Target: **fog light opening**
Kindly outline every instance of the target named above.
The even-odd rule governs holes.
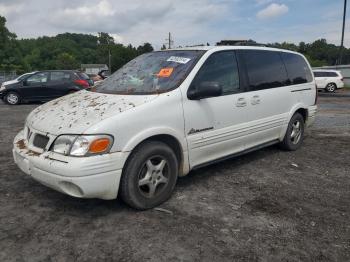
[[[78,186],[72,183],[67,181],[64,181],[59,183],[61,190],[67,194],[76,197],[83,197],[84,193],[82,189]]]

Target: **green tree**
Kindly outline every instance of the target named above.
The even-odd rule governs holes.
[[[6,18],[1,16],[0,17],[0,70],[10,71],[11,70],[16,70],[20,71],[23,70],[22,57],[21,53],[18,47],[18,43],[16,40],[16,34],[12,33],[7,29],[6,24]]]
[[[149,43],[144,43],[141,47],[141,45],[137,48],[137,52],[140,54],[146,53],[154,51],[154,50],[151,44]]]
[[[64,52],[64,53],[59,54],[56,59],[55,66],[56,64],[57,69],[68,69],[66,70],[73,69],[79,69],[80,66],[74,56],[68,53]]]

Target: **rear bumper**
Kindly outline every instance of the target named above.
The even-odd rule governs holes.
[[[14,161],[22,171],[44,185],[63,193],[76,197],[85,198],[116,199],[118,192],[119,184],[122,172],[122,167],[126,158],[125,153],[114,153],[90,157],[83,157],[79,158],[75,157],[61,156],[51,152],[45,152],[41,154],[36,153],[27,149],[25,140],[23,138],[23,132],[19,132],[14,141],[13,153]]]
[[[315,106],[309,106],[308,109],[308,115],[306,123],[306,127],[312,126],[314,124],[317,111],[317,105],[313,105]]]

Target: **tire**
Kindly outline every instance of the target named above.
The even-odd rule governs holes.
[[[178,175],[179,166],[179,162],[174,152],[169,146],[164,143],[155,141],[148,141],[137,147],[128,159],[122,175],[120,187],[120,196],[125,203],[134,208],[141,210],[149,209],[159,205],[169,199],[175,187]]]
[[[4,100],[7,104],[13,105],[17,105],[19,104],[21,99],[18,93],[14,92],[10,92],[5,95]]]
[[[328,92],[332,93],[336,91],[337,87],[335,83],[330,83],[328,84],[327,85],[325,89],[327,93]]]
[[[290,151],[294,151],[300,148],[304,139],[304,132],[305,124],[303,116],[299,113],[295,113],[289,122],[287,130],[283,140],[280,144],[281,147],[286,150]]]

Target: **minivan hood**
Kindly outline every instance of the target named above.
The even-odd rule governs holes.
[[[118,115],[123,112],[149,102],[158,97],[158,95],[120,95],[96,93],[83,90],[57,99],[44,104],[31,112],[27,119],[26,124],[39,131],[55,135],[64,134],[82,134],[88,128],[107,118]]]

